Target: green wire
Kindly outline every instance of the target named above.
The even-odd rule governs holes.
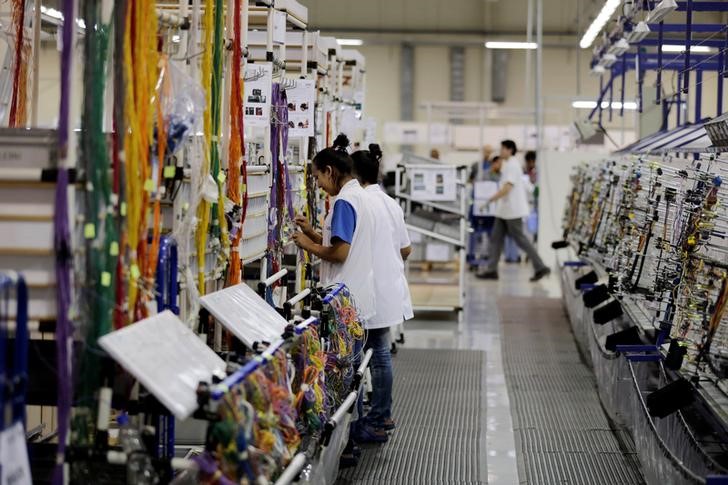
[[[98,350],[98,338],[111,331],[115,298],[114,286],[117,256],[109,254],[112,243],[118,243],[117,225],[112,209],[111,197],[110,162],[107,139],[103,131],[104,107],[104,94],[106,83],[106,70],[110,33],[110,26],[101,24],[100,11],[102,3],[98,0],[87,0],[84,4],[84,19],[88,27],[85,38],[84,101],[81,136],[81,163],[87,182],[84,198],[85,283],[82,292],[82,333],[86,342],[82,356],[77,401],[89,409],[76,415],[77,430],[74,441],[83,444],[90,442],[95,421],[94,395],[102,384],[101,361]]]

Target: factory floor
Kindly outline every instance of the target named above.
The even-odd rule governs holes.
[[[447,313],[421,313],[405,326],[405,342],[394,357],[394,418],[398,426],[385,445],[365,447],[358,467],[341,471],[337,485],[358,484],[474,484],[507,485],[521,484],[544,485],[584,483],[597,484],[641,484],[643,480],[627,434],[608,421],[599,404],[593,374],[581,360],[560,302],[560,287],[555,273],[537,283],[528,282],[533,270],[527,264],[501,264],[499,281],[482,281],[469,274],[467,278],[467,302],[462,321]],[[424,272],[410,275],[410,280],[447,282],[448,275]]]

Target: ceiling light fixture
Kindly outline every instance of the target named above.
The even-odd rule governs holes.
[[[600,60],[598,63],[606,68],[609,68],[614,65],[614,63],[617,61],[617,57],[613,54],[606,53]]]
[[[658,23],[662,21],[669,13],[677,9],[678,6],[676,0],[663,0],[658,4],[657,4],[653,10],[648,14],[646,21],[649,23]]]
[[[572,107],[576,109],[593,109],[597,107],[597,102],[595,101],[578,100],[572,102]],[[637,103],[632,101],[628,101],[624,103],[624,110],[637,110]],[[612,109],[622,109],[622,103],[618,101],[611,102]],[[601,105],[602,109],[609,109],[609,101],[602,101]]]
[[[635,44],[641,42],[651,31],[649,27],[646,22],[640,21],[633,29],[632,31],[627,34],[627,39],[630,44]]]
[[[341,38],[337,38],[336,40],[339,45],[344,46],[360,46],[364,43],[362,39],[353,39]]]
[[[621,38],[616,42],[608,49],[607,53],[618,57],[625,53],[630,47],[629,42],[625,38]]]
[[[663,52],[676,53],[682,53],[686,50],[684,45],[662,45],[661,49]],[[690,53],[711,53],[716,51],[710,47],[706,46],[690,46]]]
[[[579,44],[581,48],[585,49],[590,47],[599,33],[606,24],[622,1],[620,0],[607,0],[599,13],[584,34]]]
[[[538,44],[535,42],[527,42],[505,41],[489,41],[485,43],[485,47],[489,49],[513,49],[530,50],[534,50],[538,48]]]

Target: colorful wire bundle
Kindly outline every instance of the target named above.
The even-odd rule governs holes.
[[[241,21],[240,16],[241,0],[234,0],[232,65],[230,93],[230,134],[228,160],[228,189],[227,196],[233,203],[242,209],[238,219],[235,215],[232,222],[231,256],[227,273],[226,284],[230,286],[237,284],[241,281],[242,266],[239,251],[239,246],[243,233],[243,227],[247,214],[248,201],[247,180],[247,169],[244,154],[244,136],[242,86],[243,79],[241,71],[242,57]],[[241,193],[241,177],[242,179],[242,196]]]
[[[221,420],[211,426],[208,436],[207,451],[219,462],[219,469],[227,478],[237,483],[251,484],[274,479],[285,467],[292,458],[300,443],[300,436],[296,426],[297,415],[290,389],[286,354],[281,349],[265,367],[257,370],[238,386],[227,394],[219,411]]]
[[[299,428],[302,434],[312,435],[321,431],[326,418],[325,395],[325,382],[324,365],[326,357],[322,349],[319,335],[315,328],[309,328],[291,349],[290,353],[296,373],[292,386],[295,393],[295,405],[299,418]]]
[[[83,235],[85,243],[85,282],[81,305],[85,319],[82,326],[86,348],[82,356],[79,398],[82,403],[92,403],[94,394],[101,384],[101,368],[97,346],[97,339],[111,331],[115,302],[115,275],[119,255],[118,246],[117,224],[111,197],[111,181],[109,176],[110,158],[103,128],[105,82],[110,26],[102,17],[102,2],[98,0],[85,1],[83,15],[86,25],[92,26],[84,39],[85,55],[84,82],[85,90],[81,136],[81,163],[87,178],[86,189],[84,193],[84,216]],[[82,442],[90,438],[91,420],[85,420],[94,413],[90,411],[79,416],[77,439]]]
[[[15,37],[13,67],[13,83],[12,96],[9,117],[9,127],[20,127],[25,126],[27,119],[27,107],[28,59],[30,50],[24,39],[25,26],[26,0],[12,0],[12,22]]]
[[[129,266],[128,311],[129,321],[135,321],[144,317],[146,313],[144,303],[150,295],[144,293],[144,298],[139,297],[146,285],[142,271],[148,256],[147,231],[148,207],[151,193],[155,190],[154,181],[151,177],[150,160],[155,116],[152,111],[159,57],[157,50],[157,17],[154,3],[140,0],[129,0],[124,44],[125,88],[125,101],[126,135],[125,139],[126,197],[126,206],[122,205],[121,215],[127,217],[127,247]]]

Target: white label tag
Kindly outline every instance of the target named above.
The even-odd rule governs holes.
[[[22,424],[18,422],[4,431],[0,433],[0,485],[32,485],[32,480],[29,465],[25,435]]]

